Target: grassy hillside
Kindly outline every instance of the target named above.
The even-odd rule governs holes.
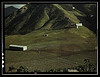
[[[5,39],[5,48],[8,49],[10,44],[25,45],[29,46],[28,47],[28,50],[24,52],[20,51],[13,51],[7,50],[5,51],[6,61],[5,59],[6,65],[6,72],[8,72],[8,67],[13,66],[17,68],[21,65],[24,66],[28,67],[29,71],[32,72],[34,70],[38,69],[42,71],[43,72],[50,69],[55,69],[62,68],[60,69],[67,68],[68,68],[84,64],[84,61],[82,61],[86,58],[90,59],[93,62],[91,63],[96,63],[96,54],[97,52],[95,50],[96,43],[96,39],[95,37],[89,30],[88,33],[80,34],[84,31],[82,31],[82,27],[81,27],[78,29],[74,29],[74,32],[73,29],[65,30],[40,30],[34,31],[25,35],[14,35],[6,36]],[[45,33],[46,35],[48,32],[48,37],[44,37]],[[79,30],[80,30],[81,33],[78,33]],[[92,38],[89,38],[91,35],[92,36]],[[90,32],[91,34],[90,36]],[[88,35],[88,37],[86,36]],[[77,62],[76,60],[77,58]]]
[[[70,4],[68,5],[58,4],[29,4],[16,11],[8,17],[5,21],[5,52],[6,60],[5,58],[6,66],[5,70],[8,71],[9,66],[13,66],[18,67],[22,65],[23,66],[27,66],[31,72],[32,71],[38,69],[44,71],[55,68],[55,69],[62,68],[67,68],[76,66],[81,65],[83,64],[83,60],[86,58],[90,59],[92,63],[94,63],[96,67],[97,59],[97,38],[95,34],[87,27],[90,27],[90,22],[89,22],[84,18],[87,17],[87,14],[82,11],[78,9],[73,10],[72,7],[74,5]],[[10,44],[19,45],[26,45],[28,48],[28,50],[24,52],[25,51],[19,51],[9,50],[9,46]],[[77,29],[76,27],[72,28],[71,25],[81,22],[82,22],[83,26],[82,26]],[[48,36],[44,36],[47,34],[48,34]]]
[[[5,49],[8,49],[10,44],[24,45],[28,46],[28,50],[23,52],[24,51],[17,51],[5,50],[5,57],[6,55],[5,61],[6,65],[5,68],[7,73],[8,71],[8,67],[13,66],[17,68],[22,65],[28,67],[30,73],[31,72],[37,69],[42,71],[40,72],[44,72],[47,71],[51,69],[59,69],[69,68],[81,65],[84,65],[84,61],[82,61],[86,58],[90,59],[92,64],[93,63],[96,66],[97,59],[96,61],[97,56],[97,52],[95,48],[96,46],[96,36],[89,31],[88,32],[87,34],[85,31],[83,35],[82,32],[82,27],[78,28],[80,29],[76,29],[62,30],[40,30],[34,31],[25,35],[10,35],[5,37]],[[45,33],[46,35],[48,32],[48,37],[44,37]],[[81,30],[80,33],[77,31]],[[91,33],[91,35],[89,34]],[[91,37],[92,35],[92,39]]]
[[[7,35],[14,34],[25,34],[30,32],[34,30],[43,29],[61,29],[66,27],[70,27],[73,24],[78,23],[81,21],[76,17],[79,16],[84,16],[84,14],[79,11],[75,10],[66,10],[72,8],[72,7],[71,3],[70,5],[56,4],[37,4],[39,5],[33,4],[28,4],[30,5],[26,5],[24,6],[20,9],[16,11],[8,17],[5,21],[5,32]],[[67,9],[65,8],[66,6],[67,8]]]
[[[6,66],[5,64],[5,71],[7,72],[11,72],[7,70],[10,68],[8,67],[14,66],[12,67],[19,68],[21,66],[27,67],[29,72],[34,72],[34,70],[41,70],[41,72],[45,72],[51,69],[59,69],[70,68],[81,65],[84,65],[84,59],[88,58],[89,60],[90,58],[90,63],[91,63],[95,64],[96,67],[96,61],[97,62],[96,58],[97,54],[96,56],[96,51],[92,51],[92,53],[89,51],[85,51],[80,53],[80,52],[69,55],[64,54],[66,53],[62,54],[57,54],[45,52],[44,51],[39,53],[38,53],[34,51],[29,51],[25,52],[19,51],[7,51],[6,50],[5,55],[6,53],[5,58],[6,56],[5,61]]]
[[[34,31],[25,35],[14,35],[6,36],[5,39],[5,46],[7,49],[9,45],[12,44],[27,45],[29,49],[30,50],[38,48],[42,49],[40,48],[51,47],[54,45],[56,46],[56,44],[59,48],[60,45],[65,45],[66,47],[72,45],[72,46],[75,45],[76,47],[76,49],[84,49],[88,48],[90,50],[94,49],[96,45],[96,38],[95,34],[94,34],[85,27],[84,26],[82,27],[78,28],[80,29],[75,28],[69,29],[65,30],[67,29],[61,30],[40,30]],[[43,36],[46,34],[48,34],[48,37]],[[71,47],[69,49],[73,50]],[[83,29],[86,28],[85,30]],[[92,46],[94,47],[91,47]],[[89,48],[90,47],[92,48]]]
[[[12,14],[6,18],[5,23],[5,32],[7,35],[14,34],[24,34],[34,31],[32,30],[47,29],[60,29],[64,28],[69,27],[73,24],[81,22],[83,23],[83,25],[91,30],[96,33],[96,27],[97,29],[96,22],[96,5],[94,4],[81,4],[83,5],[77,4],[48,4],[28,4],[22,7],[22,8],[17,10]],[[73,7],[74,5],[76,9],[72,9]],[[90,16],[93,15],[93,17]],[[94,22],[91,22],[92,21]]]

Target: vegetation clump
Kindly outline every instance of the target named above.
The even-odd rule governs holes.
[[[88,59],[84,59],[84,65],[76,66],[77,67],[66,68],[60,69],[62,68],[55,69],[51,69],[44,72],[52,73],[63,72],[69,73],[67,72],[97,72],[96,68],[94,64],[90,63],[90,60]],[[18,68],[16,68],[12,66],[10,67],[9,68],[9,69],[7,73],[15,73],[13,72],[18,73],[29,73],[29,69],[27,67],[21,66]],[[41,70],[35,69],[37,70],[32,71],[35,73],[41,73]],[[15,70],[17,71],[14,71]],[[72,71],[69,71],[70,70]]]

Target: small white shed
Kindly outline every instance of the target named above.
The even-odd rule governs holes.
[[[82,26],[82,23],[78,23],[76,24],[77,30],[79,26]]]
[[[27,50],[27,46],[23,46],[17,45],[9,45],[9,48],[12,50],[19,50],[23,51]]]
[[[75,9],[75,7],[71,7],[73,8],[74,11]]]

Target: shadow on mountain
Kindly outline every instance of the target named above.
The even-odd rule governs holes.
[[[77,17],[83,24],[85,26],[96,34],[97,34],[97,5],[95,3],[93,4],[88,5],[90,4],[73,4],[73,7],[74,5],[77,9],[85,14],[87,15],[83,17],[81,16],[82,17],[78,16]]]
[[[95,16],[92,18],[88,16],[84,17],[80,16],[77,16],[77,17],[85,27],[86,27],[92,31],[97,35],[97,17]],[[87,21],[88,21],[88,22],[87,23]]]

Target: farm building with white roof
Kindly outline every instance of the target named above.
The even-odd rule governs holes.
[[[78,30],[79,25],[80,26],[82,26],[82,23],[78,23],[76,24],[75,24]]]
[[[12,50],[19,50],[23,51],[27,50],[27,46],[23,46],[17,45],[9,45],[9,48]]]

